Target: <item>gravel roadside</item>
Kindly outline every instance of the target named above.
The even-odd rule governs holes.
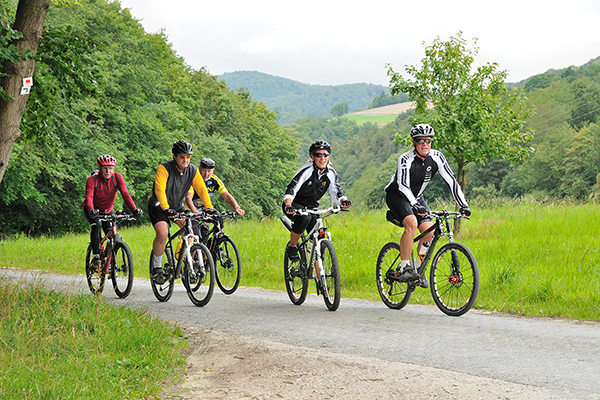
[[[541,400],[560,399],[546,389],[444,370],[397,362],[390,362],[374,358],[344,355],[331,352],[324,348],[319,350],[238,336],[225,332],[203,330],[183,326],[189,337],[190,344],[184,381],[164,391],[160,399],[393,399],[422,399]]]

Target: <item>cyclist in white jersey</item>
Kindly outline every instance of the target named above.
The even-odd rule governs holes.
[[[453,197],[460,208],[460,213],[468,217],[471,213],[465,197],[444,155],[439,151],[431,149],[431,143],[435,133],[432,127],[427,124],[418,124],[413,127],[410,133],[414,149],[403,154],[399,157],[397,170],[386,187],[386,203],[397,219],[402,222],[404,229],[400,242],[400,252],[402,273],[399,277],[400,281],[408,281],[420,278],[418,272],[410,265],[410,256],[413,249],[413,242],[417,228],[421,233],[432,226],[431,218],[427,217],[429,209],[423,195],[424,189],[438,171],[449,187]],[[418,245],[418,250],[424,241],[430,241],[433,234],[432,232],[422,239]]]

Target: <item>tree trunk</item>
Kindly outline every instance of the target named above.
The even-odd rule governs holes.
[[[32,77],[35,69],[35,61],[29,59],[15,64],[6,60],[1,70],[8,75],[0,80],[0,85],[12,99],[0,99],[0,184],[4,176],[15,143],[21,135],[20,125],[25,109],[29,94],[21,94],[21,89],[23,85],[23,78]],[[51,0],[20,0],[18,5],[14,23],[12,29],[22,33],[22,37],[12,42],[21,53],[27,50],[36,55],[39,46],[45,20]]]

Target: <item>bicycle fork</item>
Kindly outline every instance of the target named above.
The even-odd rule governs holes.
[[[326,282],[326,275],[320,248],[320,242],[317,240],[315,240],[315,245],[312,254],[311,260],[314,266],[315,270],[313,277],[315,279],[317,290],[317,295],[322,294],[329,296],[328,290]]]

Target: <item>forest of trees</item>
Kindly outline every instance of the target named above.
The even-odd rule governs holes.
[[[0,232],[5,235],[21,232],[36,234],[78,231],[88,228],[81,209],[85,180],[96,167],[96,157],[107,152],[118,159],[117,171],[123,174],[136,204],[145,209],[157,166],[170,158],[172,144],[181,138],[189,141],[196,147],[192,161],[195,165],[204,155],[218,160],[216,171],[236,198],[251,215],[258,217],[275,213],[279,206],[284,188],[296,168],[297,141],[279,126],[276,114],[244,91],[233,91],[222,81],[202,70],[192,70],[176,53],[162,33],[150,34],[118,3],[105,0],[80,0],[78,5],[60,6],[53,3],[49,9],[39,50],[34,82],[21,126],[22,135],[15,145],[6,174],[0,185]],[[15,1],[1,0],[4,15],[14,17]],[[75,72],[69,67],[76,64],[80,66]]]
[[[361,83],[331,86],[325,85],[311,85],[255,71],[239,71],[219,75],[218,79],[222,79],[234,90],[242,88],[249,91],[253,97],[266,104],[269,108],[278,112],[278,121],[282,126],[297,122],[297,120],[309,117],[321,118],[332,116],[330,110],[338,103],[348,103],[349,112],[366,109],[376,96],[386,93],[390,97],[386,87],[381,85]]]
[[[387,94],[382,86],[307,86],[330,93],[330,103],[321,105],[328,115],[297,118],[286,124],[252,90],[234,87],[203,69],[191,69],[171,46],[163,33],[147,34],[136,19],[115,0],[81,0],[75,5],[50,5],[38,54],[34,83],[21,126],[22,135],[15,145],[6,174],[0,185],[0,231],[4,236],[22,232],[35,235],[87,230],[87,223],[81,209],[85,180],[96,166],[96,157],[109,152],[118,159],[117,171],[123,174],[136,203],[144,209],[157,166],[170,158],[171,143],[184,138],[194,144],[193,164],[206,155],[217,161],[216,172],[252,218],[279,215],[282,192],[298,166],[308,160],[307,149],[313,140],[324,139],[333,143],[332,160],[347,193],[357,206],[381,207],[384,199],[383,188],[395,170],[397,158],[407,148],[394,145],[395,135],[410,130],[411,111],[398,116],[394,123],[381,126],[370,123],[359,125],[345,117],[333,118],[329,111],[338,103],[347,102],[351,111],[358,107],[392,104],[407,98]],[[586,201],[600,194],[600,129],[597,119],[600,112],[600,57],[582,66],[549,71],[519,83],[526,91],[528,102],[536,111],[525,127],[533,130],[534,140],[523,145],[534,147],[534,153],[515,166],[501,160],[467,167],[467,197],[471,200],[479,197],[518,196]],[[428,199],[449,196],[444,183],[436,179],[427,190]],[[275,79],[290,90],[290,102],[296,96],[306,95],[306,87],[289,80]],[[17,3],[13,0],[0,0],[3,18],[10,21]],[[343,96],[335,92],[332,88],[345,89]],[[354,96],[360,105],[348,100]]]

